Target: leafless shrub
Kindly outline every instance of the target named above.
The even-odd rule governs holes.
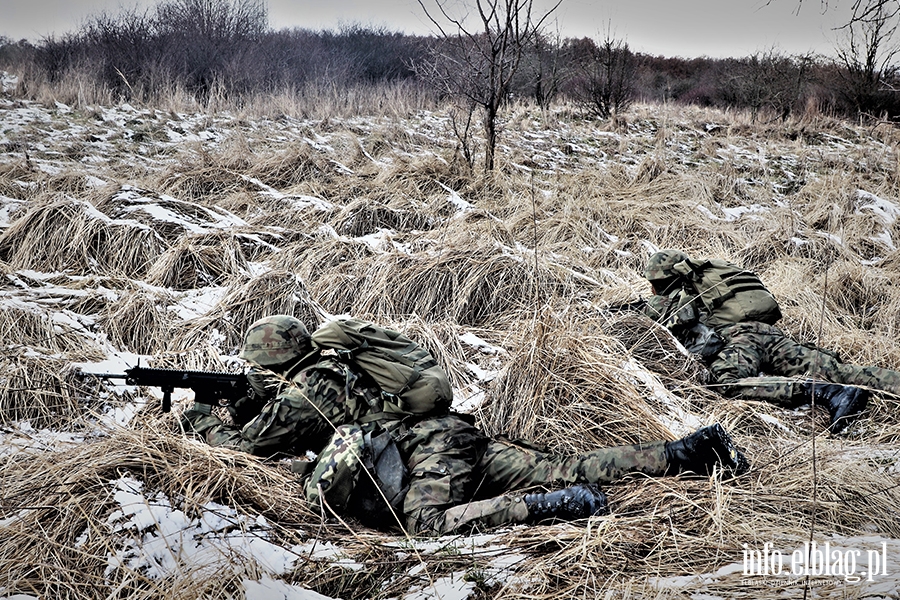
[[[634,87],[637,74],[637,59],[625,41],[613,38],[611,32],[609,30],[599,44],[588,38],[574,41],[565,47],[563,51],[566,57],[573,63],[574,79],[569,85],[571,95],[592,114],[601,118],[607,118],[615,114],[619,115],[625,112],[635,98]]]

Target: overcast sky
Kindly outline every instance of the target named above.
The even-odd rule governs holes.
[[[555,25],[564,37],[599,37],[610,23],[614,37],[627,40],[633,50],[653,54],[688,57],[703,56],[717,57],[742,56],[774,47],[788,54],[809,52],[830,53],[840,34],[832,29],[845,19],[850,0],[829,0],[829,10],[823,12],[819,0],[804,0],[798,15],[798,0],[752,0],[563,0],[555,14]],[[433,30],[416,0],[268,0],[270,24],[273,28],[299,27],[314,29],[336,28],[340,23],[384,24],[392,30],[426,34]],[[26,38],[35,41],[45,36],[75,30],[85,17],[103,11],[117,13],[121,7],[152,6],[155,0],[0,0],[0,34],[16,40]],[[551,0],[535,0],[535,8],[552,6]],[[464,6],[465,0],[447,0],[455,5]],[[429,7],[435,0],[424,0]]]

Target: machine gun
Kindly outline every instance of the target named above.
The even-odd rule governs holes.
[[[193,389],[195,396],[195,402],[217,406],[226,406],[230,402],[248,395],[250,389],[246,375],[242,373],[233,373],[140,367],[140,365],[125,370],[124,374],[79,372],[75,375],[81,378],[90,377],[103,380],[124,379],[127,385],[160,387],[163,393],[162,412],[171,411],[171,395],[175,388]]]
[[[615,305],[608,306],[601,310],[605,312],[616,314],[626,312],[639,312],[647,305],[647,301],[640,297],[638,300]]]

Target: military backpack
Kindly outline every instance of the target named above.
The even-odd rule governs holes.
[[[446,373],[428,351],[399,332],[357,319],[348,318],[334,320],[324,324],[311,335],[312,345],[321,350],[329,349],[336,352],[339,359],[357,366],[377,384],[385,401],[403,413],[422,415],[429,414],[446,413],[450,408],[453,396],[452,389]]]
[[[368,526],[393,528],[394,524],[402,526],[403,502],[409,487],[409,471],[390,433],[378,427],[364,428],[353,423],[338,427],[327,446],[321,452],[305,485],[306,498],[315,505],[324,500],[335,512],[350,514]]]
[[[776,299],[764,285],[757,275],[726,261],[717,259],[706,259],[701,262],[688,259],[674,265],[672,269],[684,277],[693,289],[688,291],[698,297],[708,315],[704,322],[711,327],[751,321],[775,324],[782,315]]]

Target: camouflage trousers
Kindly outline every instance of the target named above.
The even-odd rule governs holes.
[[[726,344],[709,366],[724,395],[767,401],[788,407],[794,407],[809,402],[802,389],[802,383],[810,377],[841,384],[862,386],[900,395],[900,372],[879,367],[861,366],[843,363],[836,354],[794,341],[774,326],[754,322],[728,326],[718,330]]]
[[[639,445],[600,449],[578,455],[556,456],[525,445],[488,437],[457,415],[424,420],[410,428],[398,443],[410,469],[410,485],[403,506],[408,531],[441,534],[470,529],[475,525],[492,526],[525,521],[529,515],[521,494],[508,494],[515,490],[538,485],[563,486],[575,483],[611,483],[630,473],[640,473],[651,476],[663,475],[667,466],[663,441]]]

